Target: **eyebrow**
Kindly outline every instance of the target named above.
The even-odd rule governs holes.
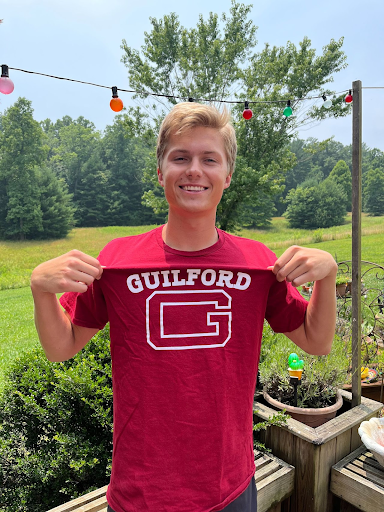
[[[177,153],[181,153],[185,154],[189,153],[189,151],[184,149],[176,149],[178,148],[171,150],[170,154],[177,152]],[[218,151],[213,150],[211,151],[203,151],[202,154],[220,154],[220,152]]]

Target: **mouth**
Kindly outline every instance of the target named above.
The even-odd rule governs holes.
[[[204,191],[208,189],[208,187],[206,187],[195,185],[186,185],[178,187],[185,191],[192,192],[200,192]]]

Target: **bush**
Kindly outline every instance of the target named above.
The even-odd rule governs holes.
[[[364,211],[373,216],[379,216],[384,215],[384,170],[379,168],[369,170],[366,176],[364,191]]]
[[[343,224],[346,212],[346,195],[339,185],[335,184],[332,180],[325,180],[316,187],[291,189],[287,197],[288,206],[285,215],[289,222],[290,228],[303,228],[307,229],[326,228],[333,226]]]
[[[105,328],[96,335],[79,354],[69,361],[58,363],[49,362],[40,348],[24,354],[14,362],[7,375],[4,393],[0,398],[0,507],[9,512],[39,512],[52,508],[108,483],[112,456],[112,392],[111,363],[109,347],[109,329]]]

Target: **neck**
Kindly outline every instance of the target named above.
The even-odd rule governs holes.
[[[168,223],[164,226],[162,234],[163,240],[167,245],[174,249],[182,251],[197,251],[202,250],[215,244],[218,240],[218,234],[215,227],[215,215],[208,219],[208,217],[187,219],[175,216],[169,213]]]

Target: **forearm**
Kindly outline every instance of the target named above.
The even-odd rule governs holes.
[[[307,347],[306,351],[313,354],[320,355],[329,353],[331,349],[335,332],[336,316],[336,304],[335,281],[336,271],[320,281],[315,281],[313,292],[308,307],[304,323],[304,327]]]
[[[49,361],[61,361],[69,359],[75,354],[75,339],[71,321],[63,310],[55,294],[46,292],[40,292],[36,290],[31,286],[35,307],[34,312],[35,324],[41,344]]]

